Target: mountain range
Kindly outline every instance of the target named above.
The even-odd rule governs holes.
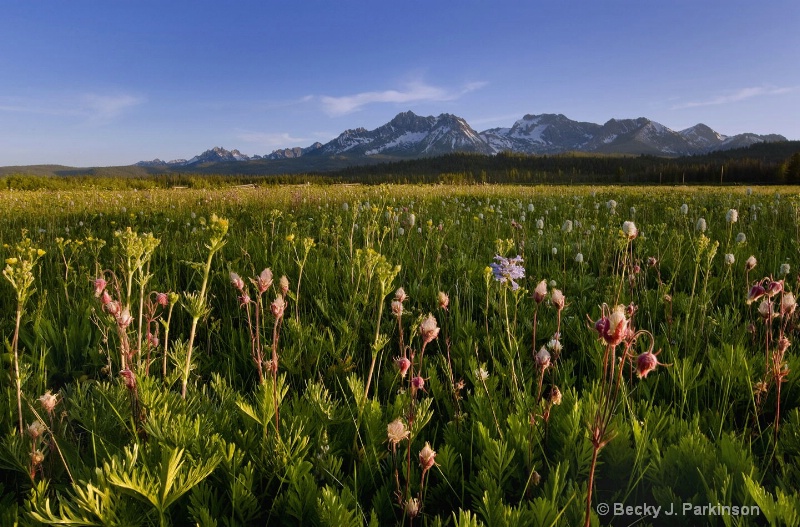
[[[215,147],[189,159],[141,161],[137,166],[159,168],[187,168],[215,163],[231,162],[344,157],[357,160],[394,159],[408,159],[442,155],[457,152],[467,152],[491,155],[503,152],[530,154],[555,154],[567,152],[581,152],[605,154],[655,155],[668,157],[701,154],[713,151],[746,147],[756,143],[786,141],[784,136],[776,134],[762,135],[746,133],[729,136],[721,135],[703,123],[678,132],[644,117],[633,119],[612,119],[603,124],[574,121],[561,114],[525,115],[509,128],[493,128],[480,132],[475,131],[463,118],[450,114],[423,117],[408,111],[399,114],[387,123],[373,130],[359,128],[346,130],[333,140],[324,144],[317,142],[307,147],[294,147],[277,150],[265,155],[248,156],[238,151]]]

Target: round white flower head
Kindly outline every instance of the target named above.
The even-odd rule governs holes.
[[[745,244],[747,239],[745,233],[741,232],[737,234],[736,239],[736,243],[739,244]]]
[[[557,255],[558,254],[558,250],[556,246],[552,247],[552,251],[551,249],[553,255]]]
[[[790,273],[791,267],[790,269],[790,264],[786,263],[785,263],[781,265],[779,274],[782,275],[787,275]]]
[[[577,253],[575,257],[575,262],[580,264],[584,262],[584,258],[582,253]]]
[[[681,214],[686,215],[688,214],[688,205],[685,203],[681,205],[680,210]]]
[[[630,221],[625,221],[622,225],[622,231],[628,239],[635,239],[638,235],[638,230],[634,222]]]
[[[738,220],[738,212],[736,209],[730,208],[726,214],[726,221],[731,224],[737,222]]]
[[[538,230],[542,230],[544,227],[544,222],[543,218],[539,218],[536,222],[536,226]]]
[[[702,233],[704,233],[707,229],[707,224],[705,219],[701,217],[697,220],[696,225],[696,230]]]
[[[572,232],[573,228],[573,223],[571,220],[567,220],[563,223],[562,227],[562,231],[566,233],[568,233]]]
[[[733,254],[729,253],[726,253],[724,257],[725,264],[730,265],[734,264],[735,262],[735,258]]]

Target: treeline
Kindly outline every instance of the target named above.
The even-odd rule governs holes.
[[[552,155],[530,155],[503,153],[493,156],[465,153],[458,153],[435,157],[365,165],[357,164],[336,170],[277,175],[252,174],[252,167],[244,163],[240,174],[204,174],[177,172],[120,176],[95,174],[50,176],[45,175],[11,174],[0,177],[0,189],[31,190],[39,189],[60,190],[87,188],[117,190],[185,187],[190,188],[216,188],[237,185],[258,185],[355,183],[370,184],[388,183],[507,184],[714,184],[800,184],[800,140],[776,143],[763,143],[740,149],[716,152],[704,155],[669,158],[646,155],[629,156],[571,153]],[[230,171],[232,164],[225,163],[225,169]]]

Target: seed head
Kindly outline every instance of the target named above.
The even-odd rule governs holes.
[[[271,302],[270,309],[272,314],[276,319],[280,319],[283,317],[286,305],[283,296],[278,295],[272,303]]]
[[[768,320],[774,316],[773,307],[771,301],[768,299],[763,299],[758,308],[759,315],[764,319]]]
[[[284,296],[288,293],[289,289],[289,282],[288,278],[284,275],[279,279],[279,288],[281,292],[282,295]]]
[[[622,225],[622,231],[625,236],[630,240],[635,239],[638,235],[638,230],[636,226],[633,221],[625,221]]]
[[[51,416],[58,401],[57,396],[52,394],[50,390],[47,390],[44,395],[40,396],[39,399],[40,403],[45,411],[50,414]]]
[[[393,445],[399,444],[402,440],[406,439],[410,436],[410,432],[399,417],[387,425],[387,435],[389,443]]]
[[[783,263],[780,268],[779,273],[780,275],[785,276],[789,274],[791,269],[790,264],[786,263]]]
[[[419,453],[419,460],[423,473],[426,472],[435,465],[435,459],[436,453],[430,446],[429,442],[426,442],[423,448]]]
[[[746,261],[745,263],[745,267],[747,271],[754,269],[757,264],[757,261],[755,257],[751,255]]]
[[[747,238],[745,233],[743,232],[739,232],[736,237],[736,243],[738,244],[742,244],[746,243]]]
[[[562,393],[558,387],[552,384],[548,390],[545,396],[548,403],[552,405],[557,406],[561,404],[563,398]]]
[[[424,345],[425,345],[436,339],[441,329],[437,326],[437,322],[435,318],[432,314],[429,314],[427,318],[423,322],[420,327],[420,331],[422,335]]]
[[[777,344],[777,348],[779,353],[784,353],[788,348],[791,344],[791,342],[784,336],[779,339]]]
[[[547,294],[547,289],[548,285],[546,280],[541,280],[537,285],[534,291],[533,296],[536,303],[539,304],[546,298]]]
[[[550,366],[551,360],[551,355],[544,346],[535,354],[535,359],[537,367],[541,370],[545,370],[546,368]]]
[[[265,268],[257,277],[250,280],[254,285],[260,294],[265,293],[271,286],[273,282],[273,275],[271,269]]]
[[[445,310],[448,310],[449,304],[449,297],[445,292],[441,291],[439,291],[437,298],[438,303],[439,307]]]
[[[735,262],[735,258],[733,254],[731,253],[726,253],[724,257],[725,264],[728,265],[733,265]]]
[[[230,272],[230,280],[232,285],[239,291],[243,291],[245,285],[243,280],[238,274],[234,272]]]
[[[34,441],[40,437],[46,430],[46,426],[41,421],[37,420],[28,425],[27,430],[28,433]]]
[[[781,298],[781,302],[780,311],[781,315],[789,315],[793,314],[797,306],[797,302],[793,293],[789,292],[785,292]]]
[[[411,520],[412,519],[416,518],[419,514],[421,506],[418,498],[409,498],[405,503],[405,512]]]
[[[405,301],[408,297],[406,293],[402,287],[401,287],[396,290],[395,295],[395,300],[401,303]]]
[[[707,229],[707,223],[705,219],[701,217],[697,220],[696,225],[696,230],[702,233],[704,233]]]
[[[559,311],[563,310],[565,306],[565,297],[561,290],[557,289],[553,289],[551,296],[551,302],[557,309]]]
[[[681,205],[680,210],[681,214],[683,215],[687,215],[688,213],[688,205],[685,203]]]

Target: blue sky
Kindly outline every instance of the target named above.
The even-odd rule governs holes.
[[[648,117],[677,131],[701,122],[728,136],[741,132],[776,133],[800,140],[800,2],[793,0],[764,1],[668,0],[506,1],[502,0],[304,1],[51,1],[28,2],[13,0],[3,3],[0,28],[0,166],[52,163],[80,166],[127,165],[141,160],[187,158],[217,145],[250,155],[330,140],[347,128],[376,128],[406,109],[425,116],[452,113],[464,118],[477,130],[511,125],[525,114],[562,113],[574,120],[602,123],[611,118]]]

